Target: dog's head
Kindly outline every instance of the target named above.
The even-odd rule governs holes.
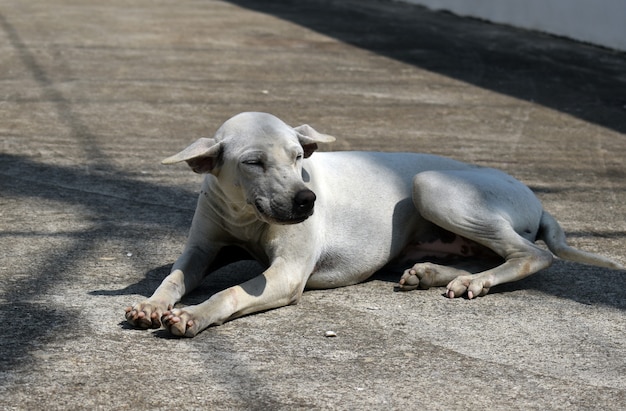
[[[225,122],[218,130],[213,138],[201,138],[179,153],[164,160],[163,165],[186,161],[195,173],[212,173],[231,204],[248,203],[260,219],[268,223],[293,224],[301,222],[312,215],[316,196],[305,184],[309,177],[303,169],[303,159],[310,157],[317,148],[317,143],[326,143],[334,141],[334,137],[319,133],[307,125],[291,127],[272,115],[264,113],[241,113]]]

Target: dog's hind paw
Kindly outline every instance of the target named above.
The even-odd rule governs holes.
[[[467,275],[465,276],[460,276],[451,281],[446,288],[446,297],[451,298],[460,297],[466,294],[469,299],[472,299],[476,297],[486,295],[490,289],[488,282],[481,275]]]
[[[397,286],[397,290],[402,291],[410,291],[418,288],[423,289],[429,289],[433,284],[434,280],[437,276],[437,267],[435,264],[427,263],[419,263],[408,269],[405,270]]]
[[[176,336],[187,337],[194,337],[200,330],[198,326],[198,322],[194,321],[192,313],[185,309],[171,309],[166,311],[161,318],[162,323],[168,330],[172,334]]]

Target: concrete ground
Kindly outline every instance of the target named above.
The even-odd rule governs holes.
[[[474,300],[443,298],[442,289],[393,293],[394,275],[381,275],[372,281],[343,289],[307,292],[298,305],[249,316],[208,330],[192,340],[171,338],[163,331],[132,330],[123,321],[123,308],[151,294],[183,248],[201,178],[181,166],[164,167],[158,163],[200,136],[210,136],[223,121],[241,111],[269,111],[292,125],[307,123],[338,138],[328,149],[431,152],[506,170],[533,188],[549,211],[559,217],[573,245],[626,262],[626,55],[578,43],[386,1],[109,0],[0,0],[0,317],[4,326],[0,338],[0,408],[8,410],[93,409],[109,410],[234,409],[524,409],[623,409],[626,397],[626,273],[558,261],[550,268],[519,282],[495,288],[488,296]],[[224,268],[183,303],[200,302],[215,291],[260,272],[257,264],[246,262]],[[325,338],[328,329],[338,337]]]

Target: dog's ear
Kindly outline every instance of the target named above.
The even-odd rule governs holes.
[[[298,139],[304,150],[304,158],[310,157],[313,153],[318,148],[317,143],[329,143],[335,141],[335,138],[332,136],[320,133],[308,125],[306,124],[293,128],[297,133]]]
[[[195,173],[209,173],[216,167],[222,150],[221,143],[211,138],[200,138],[182,151],[174,155],[163,160],[162,163],[166,165],[173,164],[184,161],[186,161]]]

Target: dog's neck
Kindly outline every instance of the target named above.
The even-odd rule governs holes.
[[[252,205],[248,204],[245,200],[235,201],[229,198],[216,181],[207,181],[203,186],[200,194],[205,202],[206,206],[211,210],[206,214],[215,224],[234,237],[246,241],[257,239],[262,233],[267,224],[259,219]]]

